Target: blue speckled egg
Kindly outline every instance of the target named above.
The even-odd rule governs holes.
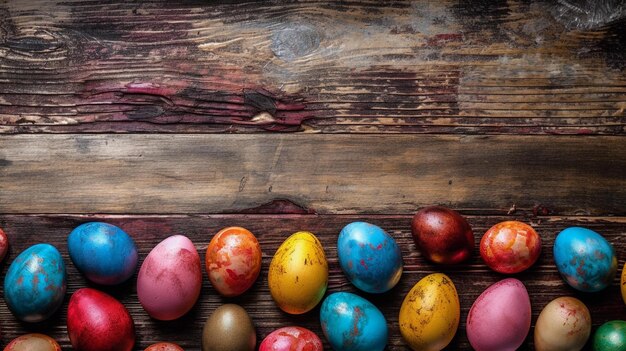
[[[591,230],[580,227],[570,227],[560,232],[555,240],[553,250],[555,262],[558,270],[563,278],[569,285],[578,290],[585,292],[597,292],[607,287],[612,282],[617,270],[617,260],[612,245],[599,234]]]
[[[350,281],[358,288],[369,293],[383,293],[394,287],[400,279],[402,272],[402,261],[401,250],[393,238],[378,226],[364,222],[353,222],[344,227],[339,235],[337,247],[340,266]]]
[[[365,299],[352,293],[342,292],[330,294],[321,305],[320,319],[323,332],[333,349],[337,351],[379,351],[385,348],[388,337],[388,330],[385,318],[378,308]]]
[[[86,278],[98,284],[107,285],[115,285],[124,282],[134,274],[138,261],[138,255],[135,243],[131,237],[121,229],[113,225],[100,222],[88,222],[80,225],[71,232],[68,238],[68,250],[72,261],[79,271],[84,274]]]
[[[66,274],[65,265],[59,251],[53,246],[49,244],[36,244],[23,251],[11,264],[6,274],[4,282],[4,297],[10,310],[18,319],[28,322],[40,322],[50,317],[62,304],[66,288]]]

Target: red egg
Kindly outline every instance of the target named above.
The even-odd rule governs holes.
[[[184,351],[184,349],[176,344],[167,342],[158,342],[160,343],[153,344],[147,347],[144,351]]]
[[[209,278],[214,288],[221,294],[228,297],[232,297],[242,294],[252,286],[256,280],[261,270],[261,257],[262,255],[259,243],[256,238],[251,232],[244,228],[238,227],[229,227],[223,229],[214,236],[208,246],[207,250],[205,263]]]
[[[498,272],[508,274],[517,273],[527,269],[533,265],[537,260],[541,251],[541,239],[534,229],[530,226],[522,222],[516,221],[505,221],[495,225],[488,230],[483,236],[480,243],[480,255],[488,266],[492,269]]]
[[[7,237],[3,230],[0,227],[0,261],[2,261],[5,257],[8,251],[9,247],[9,242]]]
[[[319,337],[314,333],[306,328],[298,327],[284,327],[274,331],[264,338],[260,346],[259,351],[323,351],[323,345]]]
[[[423,254],[427,259],[436,263],[447,264],[454,264],[462,262],[470,257],[474,247],[474,238],[472,230],[467,220],[454,210],[439,206],[431,206],[422,209],[416,213],[412,221],[411,227],[414,241]]]
[[[131,351],[135,341],[134,324],[130,314],[121,303],[109,295],[91,288],[83,288],[76,291],[70,298],[67,317],[67,330],[73,349],[79,351]]]

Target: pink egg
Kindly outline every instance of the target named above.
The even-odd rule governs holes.
[[[264,339],[260,346],[259,351],[323,351],[323,345],[319,337],[314,333],[306,328],[298,327],[284,327],[274,331],[267,336]]]
[[[3,230],[0,227],[0,261],[2,261],[5,257],[8,251],[9,247],[9,242],[7,237]]]
[[[139,301],[148,314],[155,319],[164,320],[171,320],[179,318],[188,312],[196,302],[200,294],[202,282],[201,262],[197,251],[193,244],[186,236],[176,235],[167,238],[157,245],[147,256],[140,269],[137,281],[137,290]]]
[[[530,329],[531,321],[531,306],[528,293],[522,282],[513,278],[509,278],[500,281],[487,288],[476,300],[469,311],[466,329],[468,338],[473,348],[477,351],[509,350],[514,351],[523,343]]]

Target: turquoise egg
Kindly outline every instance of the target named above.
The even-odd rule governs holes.
[[[353,222],[344,227],[339,235],[337,247],[340,266],[350,281],[358,288],[369,293],[383,293],[394,287],[400,279],[403,267],[401,251],[395,240],[380,227],[366,222]]]
[[[321,305],[320,319],[323,332],[333,349],[337,351],[379,351],[385,348],[388,338],[388,330],[386,321],[380,310],[367,300],[354,294],[345,292],[337,292],[328,296]]]
[[[596,292],[605,288],[610,285],[617,271],[617,259],[613,248],[611,244],[599,234],[592,230],[580,227],[570,227],[560,232],[555,240],[553,249],[554,259],[558,270],[562,277],[569,285],[578,290],[585,292]]]
[[[118,227],[107,223],[97,222],[88,222],[80,225],[73,230],[68,237],[68,249],[71,260],[78,269],[89,280],[101,285],[116,285],[128,280],[135,272],[138,261],[138,255],[135,243],[129,235]]]
[[[4,297],[11,312],[19,319],[26,322],[40,322],[50,317],[61,306],[66,289],[66,272],[64,263],[60,253],[55,247],[49,244],[36,244],[23,251],[10,265],[4,280]]]

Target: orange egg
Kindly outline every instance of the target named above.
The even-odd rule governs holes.
[[[493,226],[484,234],[480,243],[480,252],[481,256],[487,265],[492,269],[498,272],[508,274],[517,273],[525,270],[532,266],[537,260],[541,252],[541,239],[534,229],[530,226],[522,222],[516,221],[504,221]]]

